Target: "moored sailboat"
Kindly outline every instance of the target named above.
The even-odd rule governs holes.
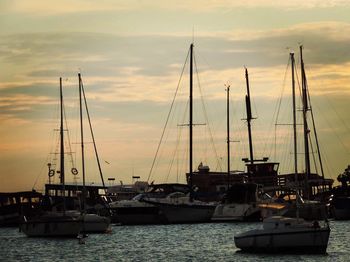
[[[79,82],[79,93],[80,117],[81,139],[81,143],[82,165],[83,184],[82,201],[82,207],[81,216],[83,221],[81,230],[82,232],[99,233],[103,233],[108,231],[110,227],[110,218],[98,215],[99,214],[88,214],[86,211],[86,205],[85,201],[86,197],[85,180],[86,179],[85,172],[84,144],[83,121],[83,115],[82,98],[84,98],[84,102],[86,111],[88,117],[90,129],[93,141],[95,148],[95,152],[97,155],[97,152],[94,138],[89,114],[83,84],[80,73],[78,74]],[[101,178],[104,185],[101,169],[100,165],[98,160],[98,165],[100,170]]]
[[[216,206],[216,204],[203,202],[202,201],[194,200],[193,193],[192,172],[193,174],[193,48],[195,44],[191,43],[189,53],[190,51],[190,70],[189,75],[190,79],[189,90],[189,167],[188,184],[190,188],[189,194],[185,195],[178,194],[169,199],[164,199],[160,201],[148,200],[144,199],[141,201],[145,201],[150,204],[157,206],[165,217],[169,223],[192,223],[209,222]]]
[[[64,189],[65,185],[64,174],[64,138],[63,133],[64,129],[63,124],[63,101],[62,78],[60,78],[60,171],[61,175],[60,177],[61,183],[63,187],[62,193],[63,203],[63,211],[48,211],[44,212],[32,217],[23,217],[24,221],[20,225],[20,230],[25,234],[30,237],[76,237],[80,232],[83,224],[83,220],[81,216],[68,215],[66,212],[65,198]]]

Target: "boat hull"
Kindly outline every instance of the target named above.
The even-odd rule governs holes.
[[[112,209],[114,214],[112,218],[112,223],[119,223],[125,225],[132,225],[155,224],[165,224],[167,221],[165,217],[161,213],[158,207],[154,206],[146,206],[142,207],[120,207]]]
[[[257,221],[261,220],[261,214],[260,209],[250,204],[221,204],[217,206],[216,207],[214,213],[211,219],[213,221]]]
[[[82,224],[82,221],[74,219],[68,219],[64,219],[48,221],[32,220],[34,221],[27,221],[20,224],[20,230],[29,237],[76,237],[80,232]]]
[[[157,205],[162,213],[165,217],[168,223],[174,224],[177,223],[201,223],[210,222],[216,206],[208,205],[200,205],[194,204],[196,205],[184,204],[163,204],[165,203],[160,204],[158,203]]]
[[[264,230],[254,230],[234,237],[235,245],[244,252],[265,253],[292,253],[325,254],[327,248],[330,231],[329,228],[311,228],[309,229],[301,229],[297,231],[294,230],[281,232],[272,230],[268,231]]]
[[[81,232],[90,233],[103,233],[108,231],[110,227],[110,219],[106,217],[101,216],[94,214],[85,214],[83,219],[83,223],[81,225]]]

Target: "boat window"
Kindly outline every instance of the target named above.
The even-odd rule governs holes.
[[[21,203],[28,203],[29,201],[27,200],[29,199],[25,197],[21,197]]]

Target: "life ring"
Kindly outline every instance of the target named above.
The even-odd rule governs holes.
[[[72,168],[71,171],[72,174],[74,175],[78,175],[78,170],[76,168]]]
[[[51,169],[50,169],[48,173],[49,178],[50,177],[53,177],[55,174],[55,170]]]

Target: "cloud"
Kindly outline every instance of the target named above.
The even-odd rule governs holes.
[[[13,1],[3,0],[1,6],[3,10],[21,13],[30,13],[42,16],[63,14],[72,13],[90,12],[115,11],[155,9],[162,10],[190,10],[194,12],[210,12],[214,10],[238,8],[246,8],[269,7],[285,9],[318,8],[340,7],[349,6],[349,2],[345,0],[333,0],[329,1],[317,0],[311,0],[305,1],[301,0],[287,1],[261,0],[251,0],[243,2],[236,0],[218,0],[214,1],[210,0],[194,0],[188,1],[184,0],[180,0],[168,3],[160,0],[154,0],[150,1],[146,0],[118,0],[117,2],[113,0],[101,0],[97,2],[92,0],[62,0],[58,2],[53,0],[30,0],[32,1],[20,0]]]

